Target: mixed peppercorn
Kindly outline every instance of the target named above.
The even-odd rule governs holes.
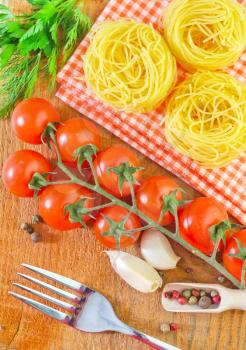
[[[212,304],[219,304],[221,299],[219,293],[215,290],[208,291],[196,289],[186,289],[180,292],[176,290],[169,291],[164,293],[165,298],[167,298],[173,300],[177,300],[179,304],[183,305],[187,304],[192,305],[197,305],[201,308],[205,309],[209,308]]]

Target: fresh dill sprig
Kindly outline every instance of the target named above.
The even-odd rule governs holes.
[[[0,104],[0,118],[5,118],[13,108],[16,102],[20,99],[31,96],[40,72],[46,72],[51,79],[51,83],[49,84],[52,88],[55,86],[58,62],[58,57],[62,55],[62,61],[64,64],[74,50],[79,39],[83,37],[91,27],[90,18],[82,10],[83,4],[76,5],[77,0],[26,0],[33,6],[33,11],[29,14],[14,15],[8,7],[0,4]]]

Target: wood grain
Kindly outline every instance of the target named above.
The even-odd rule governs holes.
[[[37,203],[33,200],[15,198],[6,191],[1,183],[0,235],[0,350],[10,349],[25,350],[148,350],[148,347],[123,335],[115,334],[84,334],[60,324],[25,305],[8,295],[8,290],[13,289],[11,282],[20,280],[16,275],[17,271],[25,271],[19,265],[24,262],[43,267],[73,278],[85,283],[103,293],[112,303],[120,318],[134,327],[177,346],[184,350],[246,350],[246,313],[235,311],[228,312],[218,315],[207,315],[177,314],[165,312],[161,309],[160,301],[161,291],[150,295],[144,295],[135,291],[130,288],[112,272],[107,257],[102,253],[103,249],[95,239],[91,230],[77,230],[70,232],[56,232],[43,225],[39,225],[35,228],[42,233],[43,241],[35,245],[31,242],[30,237],[19,229],[21,222],[29,221],[32,214],[36,213]],[[176,251],[182,258],[177,269],[164,273],[164,282],[179,281],[216,282],[218,275],[212,268],[193,256],[177,245],[173,245]],[[10,120],[0,121],[1,165],[7,155],[15,150],[30,147],[15,139],[10,128]],[[53,96],[48,95],[45,82],[40,82],[34,95],[49,98],[57,107],[64,119],[80,115]],[[87,0],[86,9],[94,21],[108,0]],[[146,169],[146,175],[163,174],[172,175],[139,154],[141,160]],[[176,322],[180,328],[177,332],[164,335],[158,330],[162,322]],[[104,146],[121,142],[101,128]],[[26,5],[25,1],[19,0],[4,1],[16,10],[24,10]],[[187,197],[191,198],[199,194],[178,179],[179,184],[187,190]],[[138,246],[128,250],[134,253],[138,253]],[[193,268],[191,273],[186,272],[187,267]],[[41,147],[31,147],[41,151]]]

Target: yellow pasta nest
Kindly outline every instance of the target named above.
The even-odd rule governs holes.
[[[119,19],[121,20],[104,22],[97,27],[92,35],[91,42],[84,59],[84,67],[85,79],[88,87],[101,99],[116,109],[124,111],[128,113],[133,112],[140,112],[142,113],[151,111],[161,104],[176,81],[177,68],[175,59],[172,55],[165,41],[159,33],[151,26],[128,19]]]
[[[197,72],[181,83],[177,86],[167,102],[166,109],[166,114],[163,122],[165,125],[165,135],[168,142],[181,153],[190,157],[194,160],[198,161],[201,166],[211,169],[225,166],[245,152],[246,148],[246,86],[239,82],[233,77],[225,73],[219,72],[204,71],[202,72]]]
[[[217,70],[231,65],[236,62],[246,47],[246,11],[244,6],[240,4],[235,0],[173,0],[164,12],[163,19],[164,31],[166,39],[172,52],[180,64],[189,71],[202,70]]]

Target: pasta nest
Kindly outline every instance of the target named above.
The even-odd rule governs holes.
[[[235,0],[173,0],[164,12],[163,17],[164,34],[170,48],[179,63],[186,69],[192,72],[196,70],[217,70],[231,65],[235,63],[243,52],[246,45],[246,8]]]
[[[166,104],[166,114],[162,123],[166,125],[164,130],[167,141],[176,149],[181,153],[190,157],[198,162],[202,166],[209,169],[225,166],[238,157],[244,154],[246,147],[246,86],[238,81],[227,73],[219,72],[204,71],[194,73],[176,87]]]
[[[151,26],[133,20],[125,19],[121,19],[116,21],[107,21],[100,24],[96,28],[92,34],[90,45],[84,58],[84,67],[85,79],[88,87],[98,97],[115,109],[129,113],[134,112],[145,113],[153,110],[162,103],[175,83],[177,73],[176,62],[162,36]]]

